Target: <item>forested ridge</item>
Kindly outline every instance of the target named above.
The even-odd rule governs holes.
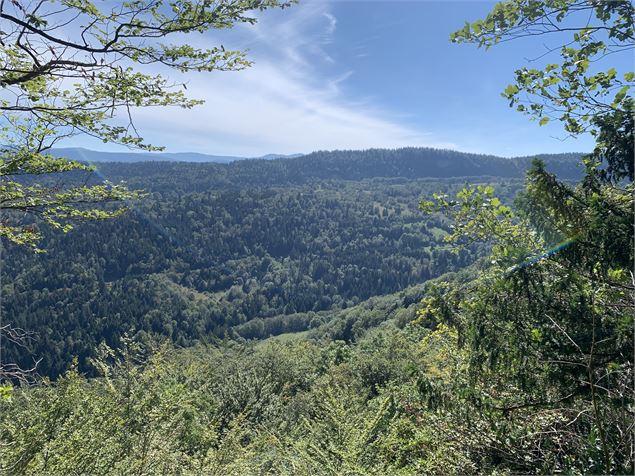
[[[276,160],[253,159],[237,161],[229,164],[189,164],[185,167],[175,162],[156,163],[149,169],[145,163],[99,163],[99,172],[114,183],[124,179],[131,187],[138,186],[151,187],[151,190],[165,190],[173,188],[186,188],[192,191],[203,191],[213,187],[256,187],[298,185],[317,180],[349,180],[353,181],[380,177],[414,179],[419,178],[441,178],[487,176],[514,178],[523,178],[534,157],[505,158],[487,155],[463,153],[450,150],[423,148],[403,148],[399,149],[374,149],[362,151],[318,151],[296,158]],[[579,161],[581,154],[571,153],[567,154],[547,154],[541,157],[549,170],[566,180],[581,179],[584,170]]]
[[[49,232],[44,241],[47,252],[38,254],[14,248],[5,257],[2,304],[5,320],[32,333],[28,349],[7,346],[4,353],[27,367],[39,360],[37,372],[54,377],[65,371],[76,356],[83,371],[92,371],[86,360],[101,342],[117,347],[123,334],[142,339],[168,338],[181,347],[234,333],[250,338],[263,338],[291,330],[305,330],[329,318],[312,314],[350,307],[371,297],[392,293],[470,264],[488,248],[478,244],[454,254],[443,241],[451,223],[441,216],[425,217],[417,207],[422,196],[439,191],[454,193],[467,182],[497,183],[501,193],[509,202],[522,185],[521,179],[491,176],[468,177],[470,173],[508,173],[504,168],[490,162],[490,158],[440,151],[408,149],[400,151],[381,151],[320,153],[296,159],[243,161],[230,165],[176,163],[104,164],[97,174],[116,180],[124,177],[131,187],[146,190],[150,195],[134,204],[132,212],[114,221],[99,224],[87,223],[64,235]],[[443,174],[465,176],[458,178],[423,178],[430,161],[456,160],[459,165],[464,156],[469,157],[471,167],[445,167]],[[558,157],[554,164],[576,171],[573,157]],[[371,178],[350,180],[350,171],[358,169]],[[367,156],[368,166],[357,164]],[[415,170],[412,162],[425,164]]]

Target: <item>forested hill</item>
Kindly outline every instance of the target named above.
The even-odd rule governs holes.
[[[524,182],[523,173],[531,158],[508,159],[429,149],[317,152],[301,158],[274,160],[248,160],[227,164],[209,164],[160,162],[99,164],[99,173],[112,181],[126,180],[131,188],[147,190],[148,196],[131,204],[132,212],[118,219],[81,225],[68,234],[48,233],[43,244],[48,253],[38,254],[12,246],[4,256],[2,312],[6,321],[33,333],[28,354],[24,349],[7,347],[3,353],[28,368],[39,358],[38,372],[54,377],[68,368],[74,356],[78,356],[81,370],[101,341],[116,347],[124,333],[140,339],[168,338],[182,347],[234,332],[251,339],[321,324],[326,312],[348,309],[367,299],[396,292],[444,274],[464,268],[487,251],[483,245],[472,245],[454,254],[443,240],[450,231],[450,223],[441,216],[426,216],[418,210],[419,200],[436,192],[455,193],[467,183],[492,184],[503,201],[510,203]],[[545,157],[549,167],[565,178],[576,178],[577,168],[572,155]]]
[[[271,160],[257,159],[236,161],[229,164],[197,163],[153,162],[150,167],[148,162],[128,163],[99,163],[99,171],[111,181],[126,180],[132,186],[147,185],[151,181],[151,190],[171,189],[176,185],[174,180],[185,180],[181,185],[192,191],[203,191],[211,187],[276,186],[302,184],[316,180],[358,180],[381,177],[398,177],[410,179],[425,178],[475,177],[489,176],[493,177],[522,178],[534,157],[507,158],[428,148],[404,148],[400,149],[373,149],[361,151],[318,151],[301,157]],[[583,175],[578,153],[536,156],[545,161],[547,168],[564,180],[577,180]]]

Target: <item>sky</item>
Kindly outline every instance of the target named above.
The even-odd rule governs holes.
[[[501,44],[486,51],[471,45],[450,43],[449,35],[467,22],[483,18],[496,2],[474,1],[415,1],[305,0],[290,8],[258,13],[258,23],[187,37],[193,46],[208,47],[221,44],[228,49],[246,49],[254,65],[245,71],[193,74],[167,73],[172,79],[186,82],[190,97],[206,100],[205,104],[188,111],[175,108],[155,108],[136,111],[135,122],[142,135],[153,144],[165,146],[168,152],[192,152],[253,157],[269,154],[307,153],[316,150],[390,148],[412,146],[447,148],[468,152],[512,156],[592,150],[591,137],[570,138],[555,120],[543,127],[509,107],[500,93],[513,79],[515,69],[527,65],[553,45],[548,38],[521,40]],[[620,71],[632,67],[633,58],[628,53],[621,58],[614,55],[611,60]],[[119,150],[77,138],[73,144],[101,150]]]

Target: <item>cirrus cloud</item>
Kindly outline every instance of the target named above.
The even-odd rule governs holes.
[[[362,149],[375,147],[428,146],[453,148],[453,144],[435,142],[429,135],[408,125],[404,118],[392,112],[375,108],[370,98],[353,97],[354,91],[343,92],[342,86],[355,72],[344,65],[338,65],[328,51],[335,48],[337,21],[328,2],[317,1],[304,3],[282,11],[258,13],[258,23],[254,25],[240,25],[222,37],[216,32],[194,39],[197,47],[228,41],[239,48],[249,50],[249,57],[255,62],[251,68],[238,72],[220,72],[209,74],[191,74],[186,77],[188,92],[191,97],[205,100],[205,104],[190,110],[170,108],[143,109],[135,111],[135,121],[144,138],[155,144],[165,145],[169,151],[190,151],[224,155],[258,156],[268,153],[304,153],[320,149]],[[173,71],[167,74],[175,79]]]

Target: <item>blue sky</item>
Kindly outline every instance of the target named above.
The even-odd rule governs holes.
[[[290,9],[260,13],[257,26],[241,25],[229,31],[217,31],[187,38],[193,45],[206,46],[222,43],[228,49],[249,49],[249,56],[255,63],[249,70],[238,72],[219,72],[181,77],[175,72],[168,73],[174,79],[187,81],[190,95],[207,101],[193,110],[159,109],[137,111],[136,122],[144,137],[172,152],[191,151],[222,155],[256,156],[268,153],[305,153],[315,150],[416,146],[451,148],[463,151],[511,156],[551,152],[588,151],[593,147],[590,137],[563,140],[567,135],[554,121],[543,128],[509,107],[499,93],[513,80],[514,69],[543,54],[545,46],[557,46],[557,38],[537,38],[501,44],[487,51],[468,45],[452,44],[448,38],[451,32],[462,27],[465,21],[484,17],[495,3],[480,1],[380,1],[306,0]],[[629,53],[622,57],[611,56],[612,65],[623,71],[633,66]],[[82,141],[80,145],[95,148],[100,146]],[[540,61],[557,62],[557,55]]]

